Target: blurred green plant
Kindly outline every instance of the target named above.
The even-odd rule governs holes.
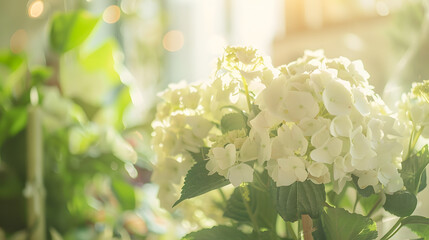
[[[111,239],[115,238],[126,239],[145,239],[147,229],[144,220],[136,215],[139,200],[136,193],[138,185],[144,184],[145,180],[133,180],[140,173],[148,172],[143,167],[151,166],[144,156],[139,156],[135,149],[136,142],[133,135],[136,131],[128,131],[123,122],[124,115],[131,102],[129,87],[122,83],[117,68],[118,62],[114,55],[120,50],[113,39],[106,41],[93,51],[85,51],[85,42],[95,28],[99,19],[82,10],[65,13],[57,13],[52,20],[50,34],[50,45],[51,51],[49,65],[29,68],[26,54],[17,55],[7,51],[0,53],[0,209],[1,215],[0,226],[7,236],[16,231],[26,229],[26,201],[23,192],[27,184],[27,159],[28,110],[31,105],[42,110],[44,152],[44,181],[46,192],[46,224],[50,232],[49,239]],[[32,229],[28,228],[25,235],[31,236]],[[137,223],[139,228],[131,228]]]

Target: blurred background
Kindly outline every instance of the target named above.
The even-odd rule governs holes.
[[[158,187],[150,182],[152,163],[156,160],[150,148],[151,121],[154,117],[157,100],[156,94],[170,83],[185,80],[189,82],[208,79],[226,45],[252,45],[271,57],[274,66],[286,64],[300,57],[306,49],[323,49],[328,57],[344,56],[353,60],[361,59],[371,76],[370,81],[390,105],[399,98],[401,92],[408,91],[412,82],[429,79],[429,9],[427,0],[173,0],[0,0],[0,239],[24,239],[35,234],[52,239],[178,239],[191,228],[199,227],[192,222],[184,219],[184,213],[177,212],[171,213],[160,209],[156,197]],[[383,230],[395,222],[388,219],[380,225]],[[429,209],[419,205],[418,211],[429,213]],[[37,220],[40,212],[45,212],[43,220]],[[420,198],[429,197],[427,189]]]

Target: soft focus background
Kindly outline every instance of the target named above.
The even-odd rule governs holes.
[[[156,160],[150,148],[150,124],[154,116],[157,100],[156,93],[172,82],[204,80],[209,78],[217,60],[226,45],[251,45],[261,50],[264,55],[270,55],[274,66],[286,64],[303,55],[305,49],[323,49],[328,57],[344,56],[353,60],[361,59],[371,76],[370,82],[389,105],[399,98],[401,92],[408,91],[412,81],[429,80],[429,9],[427,0],[160,0],[0,0],[0,239],[24,239],[40,229],[47,229],[46,236],[50,239],[176,239],[194,227],[182,218],[187,214],[178,212],[171,214],[159,208],[156,198],[157,186],[150,183],[152,163]],[[30,217],[43,211],[43,201],[46,201],[45,221],[31,222]],[[383,232],[395,221],[387,217],[378,223]],[[403,229],[396,239],[412,238],[411,233]],[[428,189],[420,195],[420,204],[428,200],[429,194]],[[421,214],[429,213],[428,204],[415,210]]]

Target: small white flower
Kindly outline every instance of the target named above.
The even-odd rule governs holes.
[[[353,129],[353,125],[348,115],[337,115],[332,121],[330,127],[330,132],[333,136],[338,137],[349,137]]]
[[[363,92],[362,92],[357,88],[353,88],[352,91],[354,99],[354,105],[359,112],[364,116],[366,116],[370,114],[371,107],[366,97]]]
[[[330,182],[330,173],[328,168],[325,164],[321,163],[313,162],[307,169],[309,174],[309,179],[313,182],[317,184],[327,183]]]
[[[214,160],[214,161],[220,169],[224,170],[230,167],[235,164],[236,158],[236,148],[234,144],[229,144],[224,148],[220,147],[216,147],[212,149],[213,156],[210,157],[210,160]]]
[[[228,172],[227,177],[231,183],[234,187],[238,187],[241,183],[246,182],[252,182],[253,180],[253,172],[254,172],[253,168],[248,165],[244,163],[240,163],[240,164],[234,166],[229,169]]]
[[[333,137],[332,137],[323,145],[318,148],[314,149],[310,154],[311,159],[312,159],[317,162],[324,163],[333,163],[334,159],[341,153],[342,147],[342,143],[343,143],[340,139]]]
[[[374,186],[378,184],[377,172],[373,170],[367,170],[369,171],[364,171],[357,173],[358,178],[359,176],[358,182],[358,186],[362,189],[363,189],[369,186]]]
[[[294,124],[290,127],[286,125],[283,125],[277,130],[278,136],[273,139],[272,144],[272,152],[271,157],[274,159],[290,156],[295,154],[303,156],[307,151],[308,143],[301,130],[297,125]]]
[[[323,146],[331,137],[331,136],[327,127],[327,126],[323,126],[322,128],[313,135],[312,135],[311,139],[311,143],[314,147],[318,148]]]
[[[213,123],[212,123],[208,120],[200,116],[187,116],[186,119],[187,124],[189,125],[194,135],[202,139],[206,137],[208,133],[213,126]]]
[[[308,173],[305,168],[305,164],[301,158],[294,156],[290,156],[292,157],[278,159],[277,162],[278,166],[277,173],[277,186],[288,186],[292,184],[297,181],[303,182],[307,179]]]
[[[353,104],[352,103],[352,96],[350,91],[338,80],[336,81],[332,81],[328,83],[323,93],[323,102],[328,112],[333,115],[347,115],[351,112]]]

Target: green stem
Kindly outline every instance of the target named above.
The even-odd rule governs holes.
[[[401,222],[404,218],[402,217],[398,219],[398,220],[392,227],[380,240],[387,240],[391,238],[401,227]]]
[[[27,181],[24,194],[27,198],[27,214],[28,240],[34,240],[45,239],[45,204],[44,206],[45,198],[45,190],[43,184],[43,140],[41,118],[41,110],[36,106],[30,106],[28,110],[27,141]]]
[[[223,200],[225,207],[227,203],[227,199],[222,189],[220,187],[218,190],[219,194],[220,193],[222,200],[222,202]]]
[[[382,197],[380,196],[376,203],[374,205],[371,209],[367,215],[367,217],[370,217],[376,210],[381,203],[382,201]]]
[[[251,101],[249,93],[248,86],[247,82],[244,76],[241,76],[242,78],[243,85],[245,92],[247,103],[249,109],[249,113],[250,113],[252,109],[251,105]],[[239,71],[238,67],[237,70],[238,71]]]
[[[247,186],[240,186],[239,188],[240,190],[242,199],[246,209],[248,215],[252,223],[254,231],[256,231],[256,232],[260,239],[260,232],[257,220],[253,214],[250,208],[249,203],[249,188],[248,190]]]
[[[290,222],[286,222],[285,220],[286,234],[286,238],[291,238],[295,240],[298,240],[298,238],[292,226],[292,223]]]
[[[356,194],[356,199],[353,207],[353,211],[351,212],[355,213],[356,212],[356,208],[360,198],[360,195],[357,191]]]

